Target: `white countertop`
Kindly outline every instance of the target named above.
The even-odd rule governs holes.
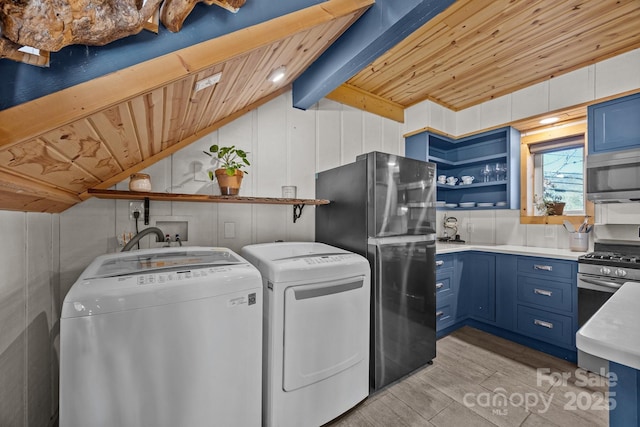
[[[626,282],[585,324],[576,334],[576,344],[579,349],[592,355],[640,370],[640,335],[638,303],[640,299],[640,282]]]
[[[441,242],[437,242],[436,247],[436,254],[442,254],[469,251],[477,251],[518,255],[533,256],[540,257],[577,261],[578,257],[586,253],[584,252],[574,252],[567,249],[558,249],[527,246],[507,245],[493,245],[465,244]]]

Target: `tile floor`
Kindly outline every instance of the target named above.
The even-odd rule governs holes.
[[[605,378],[583,371],[574,364],[469,327],[465,327],[437,341],[437,358],[433,363],[374,395],[340,418],[326,425],[332,427],[371,426],[375,427],[418,426],[456,427],[495,426],[562,426],[608,426],[608,415],[605,398],[608,388]]]

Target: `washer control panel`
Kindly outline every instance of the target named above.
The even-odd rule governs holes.
[[[190,279],[197,279],[206,277],[217,274],[225,273],[233,271],[233,268],[229,266],[222,266],[220,267],[213,267],[204,269],[200,269],[177,271],[145,274],[137,275],[136,278],[138,285],[147,285],[171,283],[178,281],[184,281]],[[232,267],[238,268],[237,265]]]

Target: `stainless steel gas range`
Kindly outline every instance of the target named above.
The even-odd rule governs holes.
[[[578,319],[579,327],[583,326],[600,307],[626,282],[640,282],[640,245],[631,244],[605,243],[595,242],[594,251],[578,258]],[[609,373],[608,361],[601,359],[578,350],[578,366],[601,375]]]

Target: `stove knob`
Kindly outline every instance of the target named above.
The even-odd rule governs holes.
[[[600,274],[605,275],[610,275],[611,273],[611,272],[610,268],[606,267],[601,267],[600,270]]]
[[[621,269],[616,269],[616,270],[614,274],[619,277],[624,277],[628,274],[627,273],[625,270]]]

